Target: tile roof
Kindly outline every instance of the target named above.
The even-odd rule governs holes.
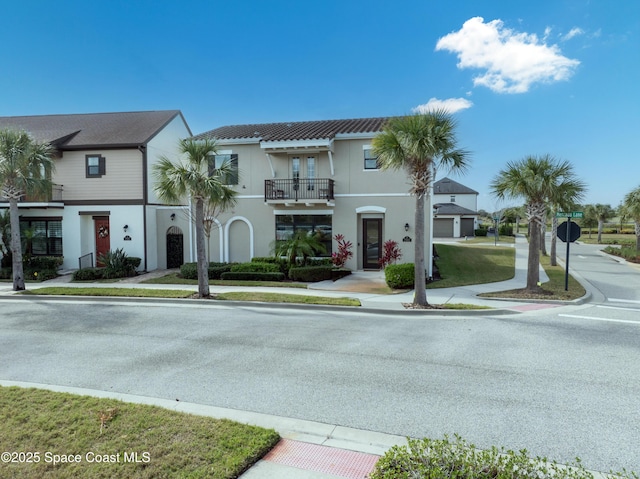
[[[79,114],[71,114],[28,116],[0,117],[0,128],[13,128],[27,130],[36,140],[49,142],[61,150],[101,146],[136,146],[145,144],[150,140],[175,117],[183,114],[178,110],[166,110],[164,111],[155,111]]]
[[[437,208],[437,215],[478,215],[477,212],[460,206],[453,203],[438,203],[434,204],[434,208]]]
[[[440,180],[436,181],[433,185],[433,194],[478,194],[478,192],[472,189],[450,179],[446,177]]]
[[[195,139],[215,138],[220,139],[254,139],[258,141],[308,140],[321,139],[331,139],[340,134],[371,133],[379,133],[388,118],[382,117],[380,118],[372,118],[292,122],[224,126],[196,135]]]

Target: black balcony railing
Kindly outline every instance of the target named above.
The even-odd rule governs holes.
[[[265,201],[272,200],[288,200],[293,201],[304,200],[324,200],[326,201],[334,199],[334,180],[325,178],[305,178],[303,179],[275,179],[265,180]]]

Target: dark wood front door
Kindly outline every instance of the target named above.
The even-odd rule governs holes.
[[[373,219],[367,218],[363,220],[363,269],[380,269],[379,263],[382,253],[382,219]]]
[[[97,266],[105,266],[98,259],[103,254],[109,252],[110,248],[110,234],[109,217],[94,217],[95,233],[96,255],[96,262]]]

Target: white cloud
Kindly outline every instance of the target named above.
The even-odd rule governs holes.
[[[485,86],[498,93],[525,93],[534,83],[549,83],[569,79],[580,62],[562,55],[557,45],[548,45],[541,43],[535,34],[520,33],[504,27],[502,20],[495,20],[485,23],[483,17],[475,17],[466,21],[460,30],[449,34],[439,39],[436,45],[436,50],[445,50],[457,54],[459,60],[457,65],[459,69],[471,68],[485,70],[474,78],[474,85]]]
[[[442,100],[436,98],[432,98],[425,104],[419,105],[411,110],[415,113],[425,113],[437,110],[444,110],[451,114],[464,109],[470,108],[473,104],[471,101],[463,98],[453,98]]]
[[[565,41],[569,40],[577,36],[581,35],[585,33],[581,28],[575,27],[574,26],[567,34],[562,37],[562,40]]]

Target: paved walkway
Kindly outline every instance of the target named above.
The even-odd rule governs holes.
[[[373,469],[378,457],[393,445],[406,443],[406,438],[374,432],[358,430],[339,426],[236,410],[107,392],[37,384],[0,381],[0,385],[15,385],[37,387],[80,394],[86,394],[102,397],[114,397],[124,401],[158,405],[180,411],[228,419],[275,429],[282,437],[281,442],[266,456],[242,475],[241,479],[265,479],[269,478],[294,479],[366,478]],[[326,281],[310,285],[309,289],[289,288],[277,288],[278,293],[309,294],[324,296],[352,297],[360,299],[364,310],[381,313],[393,311],[420,314],[425,314],[425,310],[406,310],[402,303],[412,303],[413,293],[385,294],[374,292],[385,290],[383,272],[358,271],[336,282]],[[539,302],[527,302],[479,298],[476,294],[522,288],[526,285],[528,245],[525,237],[518,236],[514,246],[516,251],[515,274],[513,280],[454,288],[426,290],[428,301],[432,304],[459,303],[489,305],[512,313],[542,307]],[[163,289],[190,289],[196,291],[198,286],[145,284],[140,282],[147,279],[166,275],[169,271],[156,271],[114,283],[69,283],[71,274],[38,284],[29,284],[29,289],[66,283],[72,287],[137,287]],[[274,291],[274,288],[246,288],[234,286],[211,286],[211,293],[231,291]],[[11,285],[0,287],[0,294],[12,294]],[[540,278],[543,283],[549,280],[541,268]],[[428,313],[444,314],[445,310],[432,311]],[[464,314],[473,314],[465,310]]]

